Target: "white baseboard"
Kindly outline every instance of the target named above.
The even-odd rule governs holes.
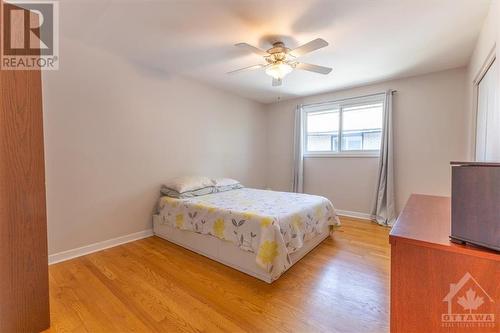
[[[149,229],[130,234],[107,240],[95,243],[81,247],[49,255],[48,260],[49,265],[64,261],[81,256],[102,250],[116,246],[133,241],[148,237],[153,236],[153,229]]]
[[[375,220],[375,216],[366,213],[356,212],[351,211],[341,210],[336,209],[337,214],[341,216],[350,217],[364,220],[371,221]]]

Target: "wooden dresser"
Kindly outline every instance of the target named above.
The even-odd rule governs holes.
[[[25,333],[37,332],[49,328],[49,298],[46,205],[45,189],[43,115],[42,108],[42,83],[40,70],[10,70],[0,69],[0,333]],[[19,17],[31,17],[32,23],[37,16],[12,4],[7,4],[0,0],[0,31],[3,31],[4,18],[16,11]],[[11,34],[19,44],[22,34]]]
[[[390,234],[391,252],[391,333],[402,333],[467,332],[471,333],[490,332],[500,332],[500,253],[475,247],[456,244],[449,241],[451,225],[451,198],[421,195],[412,195],[393,228]]]

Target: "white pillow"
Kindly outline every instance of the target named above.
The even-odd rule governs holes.
[[[181,177],[176,177],[170,180],[164,184],[164,186],[179,193],[201,189],[202,188],[215,186],[215,182],[211,179],[207,177],[199,176],[183,176]]]
[[[236,180],[229,178],[215,178],[214,180],[213,178],[214,186],[230,186],[240,184],[240,182]]]
[[[243,185],[238,181],[233,179],[227,178],[216,178],[218,179],[214,179],[215,186],[214,188],[216,192],[222,192],[239,189],[243,188]]]

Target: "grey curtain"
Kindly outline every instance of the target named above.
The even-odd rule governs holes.
[[[303,142],[302,119],[302,106],[298,105],[295,111],[294,134],[294,142],[293,147],[294,155],[293,178],[293,192],[299,193],[303,193]]]
[[[392,111],[393,101],[393,90],[388,90],[385,95],[384,112],[380,158],[378,172],[378,179],[376,193],[376,198],[372,213],[378,223],[382,225],[391,226],[394,224],[396,217],[395,206],[394,183],[393,147]]]

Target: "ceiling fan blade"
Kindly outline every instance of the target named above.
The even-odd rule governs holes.
[[[229,74],[234,74],[240,72],[254,70],[262,68],[266,66],[266,65],[261,64],[257,64],[257,65],[250,66],[243,68],[235,70],[226,73]]]
[[[326,75],[327,74],[329,74],[332,70],[332,68],[321,66],[311,64],[303,63],[297,63],[295,66],[296,69],[300,69]]]
[[[266,52],[266,51],[251,45],[246,43],[238,43],[234,45],[240,48],[262,56],[269,56],[268,52]]]
[[[311,41],[290,51],[289,54],[295,57],[299,57],[306,54],[329,45],[326,41],[320,38]]]
[[[281,86],[282,84],[282,79],[277,79],[273,78],[272,81],[272,86]]]

